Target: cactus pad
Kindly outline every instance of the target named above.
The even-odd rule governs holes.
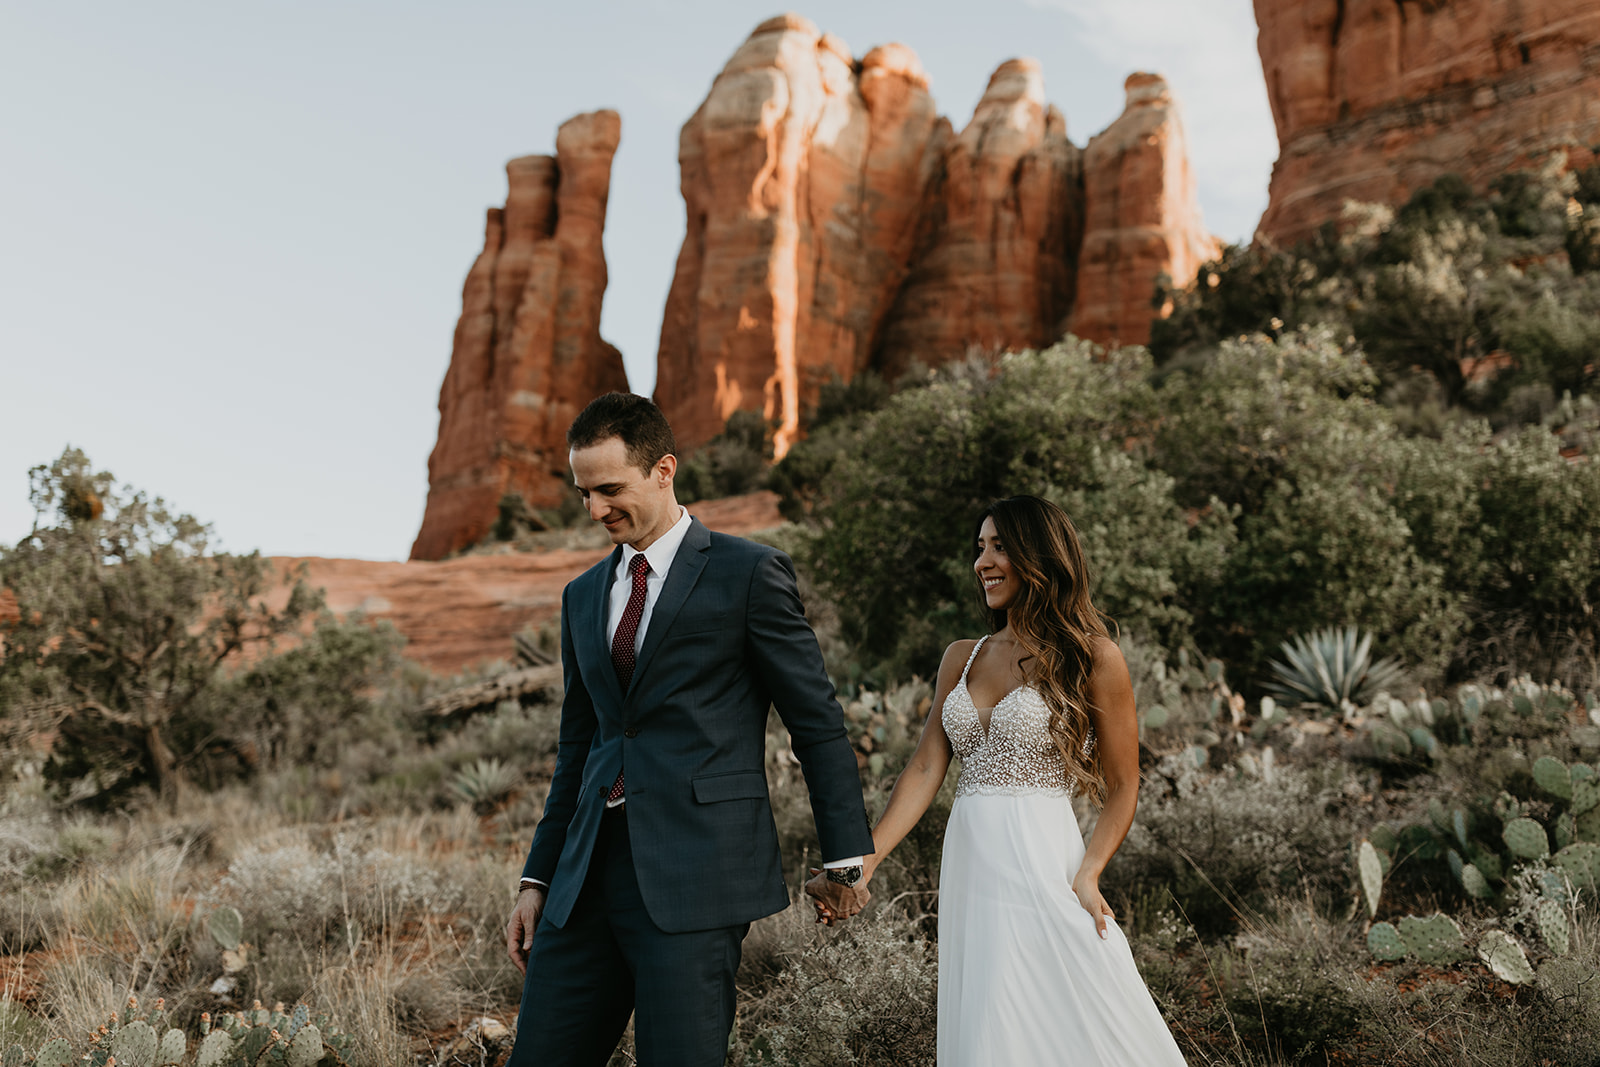
[[[1520,944],[1511,936],[1500,930],[1489,930],[1481,938],[1477,950],[1480,958],[1501,979],[1512,984],[1529,984],[1535,981],[1535,974]]]
[[[1158,703],[1146,709],[1143,717],[1145,726],[1149,729],[1160,729],[1168,724],[1171,715],[1166,708]]]
[[[1369,837],[1375,848],[1382,852],[1386,852],[1392,855],[1398,847],[1400,843],[1398,838],[1390,827],[1385,824],[1379,824],[1371,830]]]
[[[1394,726],[1380,720],[1371,720],[1369,725],[1371,742],[1374,755],[1381,759],[1388,760],[1402,759],[1411,755],[1413,750],[1413,744],[1408,734]]]
[[[1401,959],[1405,956],[1407,949],[1395,927],[1391,923],[1383,922],[1372,925],[1367,936],[1367,944],[1374,958],[1381,961],[1393,961]]]
[[[27,1057],[26,1053],[21,1045],[13,1044],[4,1054],[3,1058],[0,1058],[0,1067],[23,1067]]]
[[[1543,899],[1535,906],[1535,916],[1540,936],[1555,955],[1566,955],[1570,947],[1570,929],[1565,909],[1553,899]]]
[[[316,1026],[307,1024],[300,1029],[289,1044],[286,1057],[287,1067],[314,1067],[322,1059],[324,1052],[322,1038]]]
[[[1550,756],[1542,756],[1532,764],[1532,775],[1536,784],[1548,794],[1564,800],[1570,799],[1572,794],[1572,779],[1570,770],[1565,763]]]
[[[1455,809],[1451,816],[1451,829],[1462,848],[1466,848],[1468,843],[1468,829],[1466,813],[1460,809]]]
[[[111,1041],[111,1053],[119,1064],[128,1067],[155,1067],[159,1038],[153,1028],[143,1021],[133,1021],[117,1029]]]
[[[1600,843],[1600,808],[1595,808],[1575,817],[1572,838],[1581,841]]]
[[[1555,863],[1567,875],[1574,887],[1581,889],[1594,889],[1600,885],[1600,844],[1589,842],[1577,842],[1563,849],[1555,856]]]
[[[167,1030],[158,1047],[156,1058],[156,1067],[174,1067],[182,1062],[187,1050],[187,1041],[185,1033],[181,1029],[172,1028]]]
[[[1383,882],[1383,872],[1381,860],[1376,849],[1370,840],[1363,839],[1358,846],[1358,866],[1363,892],[1365,896],[1370,916],[1376,915]]]
[[[35,1054],[34,1061],[35,1067],[66,1067],[73,1062],[72,1050],[68,1042],[60,1038],[56,1038],[43,1045]]]
[[[1547,832],[1539,823],[1532,819],[1524,817],[1515,819],[1505,825],[1502,836],[1513,855],[1521,859],[1535,860],[1549,856],[1549,844]]]
[[[1494,895],[1494,891],[1484,874],[1473,864],[1465,864],[1462,869],[1461,882],[1466,892],[1475,899],[1491,899]]]
[[[225,950],[237,950],[242,937],[243,929],[242,917],[235,908],[224,906],[212,912],[208,922],[208,929],[213,939]]]
[[[224,1029],[218,1028],[210,1031],[201,1043],[196,1061],[196,1067],[223,1067],[230,1061],[234,1043],[232,1036]]]
[[[1451,963],[1464,958],[1467,954],[1462,931],[1453,919],[1440,912],[1426,918],[1408,916],[1401,919],[1398,925],[1398,933],[1411,955],[1420,962],[1435,965]]]
[[[1580,815],[1600,805],[1600,778],[1585,777],[1576,779],[1572,782],[1570,810],[1576,815]]]

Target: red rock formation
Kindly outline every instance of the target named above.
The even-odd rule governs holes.
[[[957,137],[935,111],[920,64],[904,45],[878,47],[853,66],[847,47],[796,15],[763,22],[736,52],[680,135],[680,160],[688,226],[662,325],[656,395],[686,451],[715,436],[735,409],[760,410],[775,426],[775,453],[783,455],[821,381],[874,369],[893,380],[914,362],[937,366],[972,350],[1046,345],[1064,333],[1077,295],[1096,303],[1079,330],[1093,340],[1144,340],[1157,276],[1185,283],[1215,246],[1200,229],[1181,128],[1164,85],[1130,89],[1130,106],[1103,143],[1092,278],[1081,278],[1080,247],[1084,238],[1083,152],[1068,140],[1062,113],[1046,103],[1038,63],[1023,58],[1000,65],[967,127]]]
[[[1281,243],[1305,238],[1324,222],[1339,218],[1345,200],[1397,203],[1444,173],[1457,172],[1479,187],[1504,171],[1539,162],[1550,151],[1564,151],[1573,165],[1588,165],[1600,140],[1600,3],[1583,0],[1254,0],[1259,31],[1258,44],[1281,149],[1260,231]]]
[[[1177,287],[1191,282],[1201,264],[1220,255],[1220,243],[1203,227],[1184,132],[1169,86],[1159,75],[1138,72],[1127,79],[1125,112],[1108,128],[1090,140],[1083,159],[1087,222],[1077,266],[1077,288],[1071,322],[1073,334],[1109,344],[1145,344],[1149,339],[1154,281],[1165,273]]]
[[[1046,345],[1061,337],[1072,302],[1078,247],[1082,233],[1081,151],[1068,140],[1063,114],[1045,102],[1040,66],[1030,58],[1007,61],[996,70],[969,124],[947,149],[924,219],[924,237],[912,272],[893,309],[874,363],[891,380],[915,361],[934,366],[959,357],[975,346],[987,349]]]
[[[856,66],[847,46],[797,15],[784,15],[761,23],[729,61],[680,135],[681,186],[687,209],[687,229],[663,319],[656,396],[686,450],[719,433],[730,413],[741,408],[761,410],[775,426],[775,449],[780,456],[798,430],[803,397],[832,372],[848,379],[867,364],[873,337],[906,271],[922,198],[945,128],[939,123],[920,63],[909,49],[894,45],[872,51]]]
[[[412,559],[437,559],[483,538],[496,518],[502,495],[518,491],[532,507],[554,506],[561,500],[567,467],[564,431],[581,407],[599,393],[628,386],[619,352],[599,337],[601,302],[608,278],[601,241],[610,181],[610,163],[620,138],[620,119],[614,111],[598,111],[573,118],[559,128],[556,155],[513,159],[507,166],[509,189],[505,208],[488,211],[485,247],[467,276],[451,360],[440,394],[440,430],[429,464],[430,488],[423,524],[412,549]]]

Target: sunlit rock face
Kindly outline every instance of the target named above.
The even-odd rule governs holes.
[[[846,45],[797,15],[785,15],[760,24],[729,61],[680,135],[680,165],[687,229],[662,325],[656,394],[686,449],[707,441],[739,409],[761,411],[771,423],[778,455],[794,440],[820,383],[874,369],[892,380],[914,365],[936,366],[971,352],[1050,344],[1075,322],[1074,303],[1088,296],[1095,308],[1077,328],[1092,340],[1135,342],[1146,339],[1156,281],[1162,274],[1183,285],[1215,246],[1200,225],[1178,112],[1160,78],[1130,86],[1129,111],[1102,136],[1099,170],[1091,175],[1060,111],[1047,103],[1040,66],[1027,58],[1002,63],[960,135],[936,111],[921,64],[903,45],[879,46],[855,61]]]
[[[1091,139],[1084,154],[1086,228],[1078,260],[1077,291],[1070,325],[1073,334],[1111,344],[1143,344],[1148,341],[1152,318],[1169,310],[1152,308],[1153,282],[1164,274],[1181,286],[1192,280],[1201,264],[1220,255],[1220,244],[1203,226],[1184,131],[1171,89],[1159,75],[1138,72],[1127,79],[1125,111],[1111,126]]]
[[[1254,0],[1260,54],[1280,147],[1260,232],[1282,243],[1306,238],[1325,222],[1337,220],[1347,200],[1399,203],[1444,173],[1458,173],[1480,188],[1502,172],[1540,162],[1552,151],[1564,153],[1573,167],[1590,164],[1600,140],[1600,3],[1581,0]]]
[[[775,444],[780,454],[799,430],[803,399],[832,373],[848,379],[869,363],[874,339],[908,268],[924,191],[940,162],[949,127],[938,118],[920,63],[911,51],[897,44],[873,50],[857,64],[846,45],[797,15],[785,15],[761,23],[731,58],[680,135],[681,185],[688,225],[663,318],[655,396],[687,448],[720,432],[730,413],[742,408],[762,411],[775,426]]]
[[[607,272],[601,241],[609,189],[611,161],[620,139],[620,119],[615,111],[598,111],[573,118],[559,128],[555,156],[528,156],[507,163],[509,189],[505,208],[489,209],[484,249],[467,275],[449,368],[440,392],[440,431],[429,461],[429,493],[424,519],[410,558],[432,561],[483,539],[496,519],[501,496],[516,491],[533,507],[552,507],[561,502],[567,470],[566,427],[587,402],[600,393],[628,388],[620,353],[599,336],[599,322]]]

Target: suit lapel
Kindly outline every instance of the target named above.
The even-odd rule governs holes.
[[[584,622],[584,631],[592,645],[593,655],[584,658],[580,651],[580,659],[587,658],[599,667],[594,673],[601,682],[601,691],[607,696],[606,705],[618,708],[624,697],[612,663],[606,634],[609,612],[609,599],[617,567],[623,554],[620,545],[607,559],[604,569],[596,583],[599,591],[588,598],[593,618]],[[591,693],[595,690],[594,682],[586,677]]]
[[[656,650],[663,641],[664,636],[695,586],[708,561],[706,551],[710,545],[710,531],[697,519],[692,519],[691,524],[669,569],[665,585],[652,610],[650,623],[637,661],[630,692],[637,686],[638,680],[645,672]]]

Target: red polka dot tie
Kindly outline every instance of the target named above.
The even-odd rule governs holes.
[[[612,640],[611,656],[622,690],[626,694],[636,666],[635,640],[645,607],[649,569],[649,562],[642,552],[634,555],[629,565],[632,586],[629,598]],[[607,796],[608,804],[620,800],[624,794],[624,777],[620,772]]]

